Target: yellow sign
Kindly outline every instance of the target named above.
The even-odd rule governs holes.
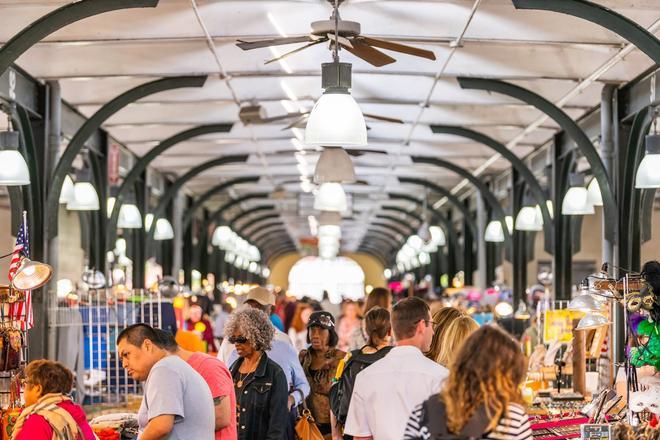
[[[572,333],[574,328],[573,321],[576,319],[580,319],[584,316],[584,312],[565,310],[547,310],[545,314],[543,338],[545,343],[549,343],[554,341],[565,342],[570,342],[573,337]]]

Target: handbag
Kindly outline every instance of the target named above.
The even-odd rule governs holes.
[[[303,399],[302,407],[302,411],[299,411],[299,415],[295,427],[295,432],[297,440],[324,440],[324,438],[317,426],[313,417],[304,400]]]

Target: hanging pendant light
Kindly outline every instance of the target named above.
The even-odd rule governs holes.
[[[20,263],[20,265],[11,282],[12,287],[17,290],[24,291],[38,289],[47,283],[53,275],[53,269],[50,265],[36,261],[33,261],[27,258],[23,258]]]
[[[82,170],[78,172],[77,179],[73,189],[73,199],[67,203],[67,210],[80,211],[98,211],[100,208],[99,198],[95,188],[91,182],[89,170]]]
[[[61,204],[67,204],[73,199],[74,195],[74,185],[73,181],[69,175],[66,175],[63,184],[61,192],[60,191],[59,202]]]
[[[354,183],[356,179],[355,173],[352,161],[347,152],[342,147],[325,147],[316,165],[314,173],[314,181],[319,184],[326,183]]]
[[[173,228],[171,224],[167,219],[163,218],[159,218],[156,222],[156,229],[154,232],[154,240],[158,241],[169,240],[174,238],[174,233]]]
[[[522,207],[518,213],[516,217],[516,223],[515,227],[517,231],[538,232],[543,230],[543,224],[541,220],[538,215],[538,212],[535,207],[530,204]]]
[[[509,215],[506,215],[505,217],[505,221],[507,229],[510,235],[511,233],[512,235],[514,228],[514,223],[513,216]]]
[[[584,185],[584,175],[575,173],[569,176],[570,183],[570,187],[566,193],[562,202],[562,215],[588,215],[596,213],[594,207],[589,201],[588,193],[587,189]]]
[[[587,330],[596,329],[610,324],[606,316],[600,313],[595,312],[591,312],[586,314],[583,318],[581,318],[575,330]]]
[[[422,248],[424,244],[424,241],[417,235],[413,235],[407,238],[406,244],[415,251],[415,253],[419,252]]]
[[[19,133],[15,131],[0,132],[0,185],[7,186],[30,185],[30,176],[28,167],[25,160],[19,151]]]
[[[594,177],[589,184],[587,189],[588,195],[588,201],[594,206],[603,206],[602,193],[601,195],[600,187],[596,178]]]
[[[593,312],[602,310],[602,304],[591,294],[586,293],[577,296],[570,301],[567,308],[572,311],[589,312]]]
[[[340,183],[325,183],[320,186],[318,192],[315,197],[314,206],[314,210],[327,211],[343,212],[347,210],[347,202],[346,195]]]
[[[228,249],[228,245],[231,239],[232,235],[232,230],[227,226],[217,226],[212,236],[212,245],[216,246],[224,250]]]
[[[329,146],[339,147],[344,146],[365,146],[367,142],[367,129],[363,114],[356,102],[350,94],[351,82],[351,63],[340,63],[337,58],[333,63],[322,63],[322,87],[325,91],[314,106],[309,116],[305,131],[305,143],[310,145]]]
[[[654,188],[660,188],[660,134],[656,133],[645,136],[645,149],[646,153],[637,170],[635,187],[639,189]]]
[[[504,242],[505,239],[502,225],[500,221],[494,220],[489,222],[485,230],[484,237],[485,242],[491,242],[495,243]]]
[[[153,223],[153,219],[154,217],[152,213],[147,213],[149,214],[146,214],[144,222],[145,227],[145,231],[149,232],[151,227]]]
[[[429,230],[431,237],[431,243],[435,246],[446,246],[446,237],[444,231],[438,226],[429,226]]]
[[[119,212],[117,223],[117,227],[124,229],[140,229],[143,227],[142,216],[138,208],[133,200],[128,200],[121,205]]]

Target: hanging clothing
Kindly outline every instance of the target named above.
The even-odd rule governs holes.
[[[84,360],[84,353],[85,344],[82,317],[78,309],[64,308],[58,308],[57,313],[56,322],[60,324],[56,328],[56,347],[55,352],[56,360],[62,363],[74,373],[76,394],[75,393],[76,403],[82,403],[85,397],[84,378],[85,369]]]

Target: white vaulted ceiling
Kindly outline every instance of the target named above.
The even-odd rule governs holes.
[[[509,167],[505,160],[490,160],[494,152],[467,139],[431,133],[430,124],[460,125],[478,130],[509,146],[520,157],[545,144],[559,128],[550,120],[539,121],[541,112],[501,95],[460,89],[456,76],[500,78],[527,88],[560,105],[575,119],[598,104],[604,83],[624,84],[654,65],[651,60],[614,33],[583,20],[549,12],[515,10],[509,0],[347,0],[339,7],[342,19],[361,22],[363,35],[385,38],[434,51],[436,61],[392,53],[397,62],[378,69],[342,50],[340,60],[353,63],[353,95],[365,112],[404,120],[404,125],[369,121],[369,146],[354,161],[360,184],[347,187],[353,196],[353,217],[345,222],[344,249],[356,249],[368,225],[383,204],[413,206],[403,202],[387,201],[387,192],[406,193],[422,197],[421,187],[401,184],[396,177],[424,178],[451,190],[462,180],[451,172],[410,162],[410,155],[438,156],[482,175],[498,173]],[[311,107],[320,94],[320,64],[332,60],[327,45],[321,44],[286,58],[285,63],[263,64],[274,55],[268,48],[244,51],[235,46],[236,39],[307,35],[311,21],[328,19],[332,9],[326,0],[255,1],[161,0],[157,8],[118,11],[83,20],[55,33],[26,52],[16,63],[38,79],[60,81],[64,99],[88,117],[119,93],[159,77],[196,74],[210,76],[205,86],[155,94],[123,109],[103,125],[112,135],[140,156],[167,137],[200,124],[234,122],[230,133],[203,136],[181,143],[152,162],[155,169],[179,175],[207,160],[229,154],[251,154],[248,162],[211,169],[189,183],[186,190],[196,196],[223,180],[244,176],[261,176],[260,182],[234,187],[231,197],[272,190],[282,184],[288,195],[283,199],[252,200],[243,204],[242,209],[275,202],[294,239],[310,234],[297,161],[304,160],[311,174],[319,153],[309,150],[297,160],[295,134],[286,128],[288,122],[243,126],[238,119],[238,106],[260,103],[270,117]],[[31,22],[69,1],[0,0],[0,41],[5,42]],[[660,2],[656,0],[608,0],[595,2],[618,11],[658,36],[660,28]],[[227,195],[210,200],[209,206],[216,209]],[[278,46],[280,54],[300,46]],[[201,24],[212,37],[212,51]],[[457,48],[452,43],[462,36]]]

